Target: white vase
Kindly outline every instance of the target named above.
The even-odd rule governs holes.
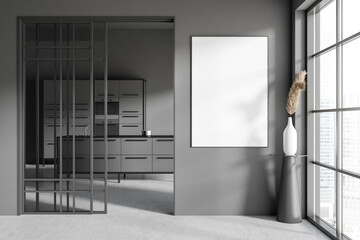
[[[297,133],[292,123],[292,118],[290,117],[288,117],[288,123],[283,133],[283,150],[286,156],[287,155],[295,155],[297,151]]]

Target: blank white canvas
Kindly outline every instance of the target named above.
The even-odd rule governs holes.
[[[268,147],[268,37],[192,37],[192,115],[192,137],[191,142],[193,147]]]

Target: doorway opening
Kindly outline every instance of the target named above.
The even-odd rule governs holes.
[[[123,205],[167,213],[173,213],[174,148],[174,19],[166,17],[149,18],[89,17],[48,18],[36,17],[19,17],[19,31],[20,115],[21,163],[20,176],[21,213],[107,213],[110,205]],[[160,209],[156,203],[159,196],[156,186],[166,189],[164,208]],[[143,197],[155,196],[152,201],[137,201]],[[155,202],[155,207],[148,206]]]

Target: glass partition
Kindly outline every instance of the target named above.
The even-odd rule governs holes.
[[[49,22],[25,20],[22,24],[22,69],[23,83],[25,87],[24,111],[25,121],[25,148],[23,172],[23,213],[53,212],[51,213],[106,212],[107,176],[107,130],[102,134],[102,138],[95,138],[94,97],[96,80],[101,80],[103,100],[99,107],[107,116],[107,22],[57,21]],[[94,154],[94,146],[100,141],[104,146]],[[103,129],[108,129],[106,118]]]

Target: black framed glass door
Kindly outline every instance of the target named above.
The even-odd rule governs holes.
[[[55,19],[27,18],[20,19],[21,49],[22,104],[24,148],[22,173],[23,205],[23,213],[90,213],[101,212],[106,213],[107,209],[107,121],[106,117],[108,112],[107,95],[107,49],[108,23],[104,21]],[[94,137],[95,128],[94,109],[95,80],[102,80],[104,101],[102,106],[105,118],[104,135],[100,138]],[[101,152],[94,153],[94,145],[100,145]],[[93,165],[97,166],[95,173]]]

